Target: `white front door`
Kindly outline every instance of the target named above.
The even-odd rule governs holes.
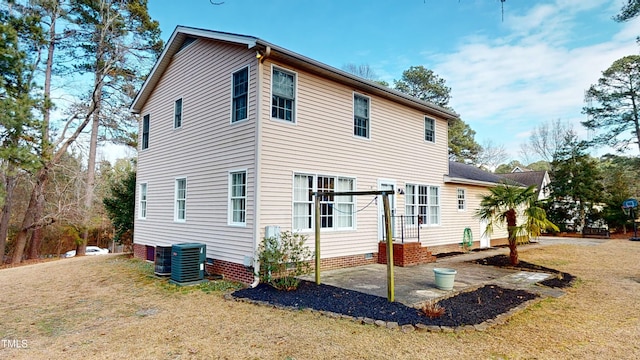
[[[378,191],[389,190],[391,195],[388,196],[391,213],[392,217],[396,214],[395,201],[395,195],[396,184],[394,180],[378,180]],[[385,231],[384,226],[384,207],[382,197],[380,194],[378,197],[378,236],[379,240],[383,240]],[[394,222],[392,219],[392,233],[395,238],[395,229]]]
[[[486,248],[490,247],[490,238],[488,234],[486,233],[486,229],[489,221],[481,219],[480,222],[480,232],[481,230],[480,239],[480,248]]]

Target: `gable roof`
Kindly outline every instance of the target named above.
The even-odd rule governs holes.
[[[548,175],[547,171],[525,171],[521,172],[517,172],[498,174],[503,177],[523,184],[527,186],[535,185],[536,189],[536,193],[540,196],[540,194],[543,190],[545,185],[544,182],[545,179]]]
[[[482,186],[495,186],[499,184],[506,183],[519,186],[524,185],[521,183],[516,181],[512,181],[502,176],[487,172],[474,166],[457,162],[451,161],[449,163],[449,174],[444,177],[445,183],[453,183]]]
[[[439,106],[399,92],[390,88],[327,65],[265,41],[255,37],[203,29],[181,26],[177,26],[168,41],[159,58],[130,106],[130,112],[139,113],[168,66],[172,58],[189,38],[199,38],[232,43],[245,46],[249,49],[254,49],[264,57],[269,57],[323,77],[336,81],[419,110],[434,116],[438,116],[447,120],[452,120],[458,118],[458,114],[448,109]]]
[[[535,185],[539,188],[541,187],[546,173],[546,171],[525,171],[521,172],[518,172],[499,174],[501,176],[518,182],[524,184],[528,186]]]

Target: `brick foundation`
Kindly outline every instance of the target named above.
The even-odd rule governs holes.
[[[206,264],[206,268],[207,272],[219,275],[222,275],[225,280],[237,281],[242,283],[249,284],[254,281],[254,276],[250,269],[244,266],[244,265],[217,259],[213,259],[213,266]]]
[[[403,267],[435,262],[436,258],[426,247],[422,247],[420,242],[413,242],[409,243],[393,243],[393,260],[394,266],[398,266]],[[378,264],[386,264],[387,262],[386,242],[379,242],[378,249],[379,249],[378,258]]]
[[[146,251],[147,246],[145,245],[139,244],[135,244],[134,242],[133,247],[133,252],[134,258],[137,258],[142,260],[146,260]]]
[[[355,255],[338,257],[328,258],[321,259],[321,270],[327,270],[343,268],[352,267],[370,264],[375,264],[378,259],[378,254],[374,253],[369,255],[369,257],[364,254]],[[315,261],[312,266],[315,270]]]

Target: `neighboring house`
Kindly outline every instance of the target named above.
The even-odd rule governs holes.
[[[184,242],[206,243],[207,257],[214,261],[209,270],[234,280],[251,282],[256,250],[268,227],[274,226],[314,237],[314,209],[311,191],[353,191],[388,190],[402,194],[390,197],[393,214],[411,216],[414,227],[420,222],[420,241],[423,248],[460,244],[465,227],[472,227],[476,240],[480,238],[480,222],[473,217],[480,193],[494,182],[467,178],[450,170],[447,152],[447,123],[457,117],[455,113],[321,63],[254,37],[185,27],[177,27],[133,103],[130,110],[141,116],[137,176],[137,195],[134,246],[135,257],[153,260],[154,247]],[[322,268],[346,267],[377,262],[378,241],[382,238],[382,202],[372,196],[337,196],[321,198]]]
[[[481,196],[487,194],[487,188],[492,187],[505,182],[505,177],[484,171],[474,166],[455,162],[449,162],[449,173],[444,177],[444,181],[448,188],[456,192],[458,201],[457,213],[451,213],[449,216],[451,223],[447,228],[451,230],[448,235],[454,239],[458,239],[459,244],[462,239],[462,233],[466,227],[471,229],[475,241],[479,241],[478,247],[487,247],[506,243],[508,234],[505,228],[495,227],[491,239],[485,234],[487,222],[478,220],[474,216],[475,212],[480,206]]]
[[[548,186],[550,182],[550,178],[547,171],[539,171],[523,170],[517,167],[510,173],[496,174],[503,177],[528,186],[534,185],[537,193],[537,200],[543,200],[549,198],[550,192]]]

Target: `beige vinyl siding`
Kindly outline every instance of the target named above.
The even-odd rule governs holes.
[[[147,219],[143,220],[136,219],[134,242],[148,245],[169,245],[182,242],[199,242],[207,244],[207,257],[242,263],[244,256],[253,256],[253,238],[255,163],[255,135],[257,63],[254,52],[245,47],[204,40],[198,40],[175,55],[141,112],[141,116],[150,114],[149,148],[138,152],[138,182],[148,182]],[[247,221],[245,227],[227,225],[228,209],[229,171],[247,169]],[[232,73],[249,64],[249,104],[248,121],[231,124],[231,87]],[[186,177],[187,183],[186,218],[184,223],[174,222],[174,184],[177,177]],[[173,114],[174,100],[183,98],[182,128],[173,129]]]
[[[282,68],[297,72],[296,124],[271,120],[271,63],[268,59],[264,64],[262,121],[261,176],[261,231],[268,225],[279,225],[284,231],[292,228],[292,190],[294,173],[303,173],[349,177],[356,178],[356,191],[377,190],[379,179],[395,180],[397,187],[404,188],[406,182],[443,187],[443,174],[448,173],[447,140],[447,122],[431,115],[436,121],[436,143],[424,142],[424,113],[392,102],[281,64],[276,64]],[[356,215],[357,230],[322,230],[322,258],[377,252],[378,232],[378,207],[383,202],[379,201]],[[353,102],[354,92],[370,97],[370,139],[353,136]],[[372,200],[372,196],[361,196],[355,198],[355,208],[360,209]],[[396,195],[396,209],[398,214],[404,213],[404,198]],[[426,241],[440,239],[435,235],[426,235]],[[309,239],[313,241],[314,233],[308,232]]]
[[[480,220],[474,216],[480,206],[481,196],[488,194],[487,188],[482,186],[463,185],[447,183],[445,186],[442,197],[442,227],[440,230],[441,237],[430,242],[429,245],[442,245],[453,244],[462,242],[464,229],[468,227],[472,230],[473,240],[479,243],[484,229],[480,229]],[[466,211],[458,211],[457,194],[457,188],[465,189],[466,203]],[[491,239],[501,239],[507,237],[507,232],[505,227],[494,227],[494,231],[491,235]]]

